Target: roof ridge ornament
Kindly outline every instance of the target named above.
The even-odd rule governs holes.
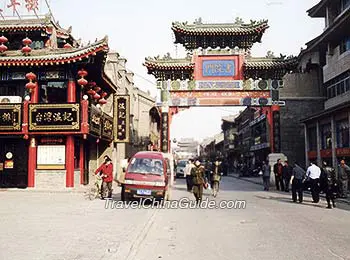
[[[194,24],[199,25],[203,24],[202,19],[200,16],[199,18],[195,19]]]

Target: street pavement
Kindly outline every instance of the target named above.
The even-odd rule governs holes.
[[[292,203],[289,194],[278,192],[265,192],[260,185],[230,177],[224,177],[218,197],[214,199],[206,189],[204,199],[208,198],[217,202],[228,200],[246,200],[245,209],[153,209],[149,208],[133,209],[118,209],[110,207],[106,209],[106,201],[99,200],[89,201],[83,193],[57,193],[14,191],[0,191],[0,260],[8,260],[42,260],[73,260],[110,259],[134,260],[177,259],[187,260],[226,259],[339,259],[350,259],[350,208],[349,204],[339,203],[336,209],[326,209],[326,203],[323,198],[319,204],[313,204],[310,197],[306,197],[304,204]],[[172,199],[177,201],[185,197],[193,199],[193,195],[185,190],[184,180],[178,180],[172,192]],[[114,187],[115,191],[114,202],[119,205],[119,187]]]

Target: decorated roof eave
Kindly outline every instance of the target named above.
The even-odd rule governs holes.
[[[246,70],[274,70],[285,69],[290,70],[298,66],[298,59],[297,57],[293,57],[285,59],[281,58],[270,58],[272,59],[266,58],[256,58],[248,59],[243,65]]]
[[[321,18],[326,16],[326,6],[325,4],[329,1],[327,0],[320,0],[320,2],[308,10],[307,11],[308,15],[311,17],[317,18]]]
[[[154,70],[163,71],[171,71],[176,70],[176,71],[180,70],[185,71],[193,71],[195,66],[196,65],[190,61],[192,60],[180,59],[163,59],[155,60],[157,59],[146,58],[144,63],[142,64],[150,71],[156,71]]]
[[[0,66],[40,66],[57,65],[61,65],[73,63],[80,61],[91,56],[95,56],[99,52],[108,52],[108,38],[106,37],[99,41],[85,47],[79,48],[63,49],[53,50],[50,52],[49,48],[47,54],[35,56],[33,54],[42,52],[42,50],[33,50],[29,56],[25,56],[19,51],[15,51],[16,55],[18,52],[19,56],[0,56]]]
[[[219,35],[223,34],[224,35],[229,33],[233,35],[246,35],[253,34],[262,33],[268,28],[269,28],[267,19],[259,22],[253,22],[253,20],[251,24],[237,24],[233,23],[229,24],[191,24],[176,22],[172,22],[172,30],[176,33],[188,35],[206,35],[208,34]]]
[[[347,30],[350,23],[350,9],[348,8],[341,16],[337,17],[332,25],[332,26],[327,27],[325,31],[323,33],[312,40],[306,43],[307,47],[306,51],[310,52],[318,48],[320,46],[318,45],[326,44],[331,41],[335,41],[342,38],[343,34],[338,31]]]

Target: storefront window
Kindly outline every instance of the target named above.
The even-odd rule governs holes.
[[[331,124],[325,124],[327,125],[322,125],[320,129],[321,129],[321,143],[322,149],[331,149],[332,147],[332,139],[331,128]]]
[[[43,103],[66,103],[67,101],[67,86],[66,82],[48,82],[45,84],[41,85],[40,94],[40,102]]]
[[[316,127],[311,127],[313,128],[309,128],[308,131],[309,147],[309,151],[313,151],[317,150],[317,140]]]
[[[346,118],[346,120],[338,121],[336,124],[337,146],[338,148],[342,148],[349,147],[349,122]]]

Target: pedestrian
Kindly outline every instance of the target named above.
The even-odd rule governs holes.
[[[295,162],[294,165],[293,172],[292,170],[291,182],[290,180],[292,187],[292,198],[293,202],[297,202],[297,198],[300,204],[301,203],[303,202],[303,183],[305,179],[305,172],[300,166],[298,162]]]
[[[262,173],[264,174],[262,174],[264,189],[264,191],[269,191],[270,182],[270,178],[271,170],[269,164],[264,161],[262,167]]]
[[[284,185],[285,191],[285,192],[289,192],[289,188],[291,177],[293,173],[293,167],[289,165],[288,161],[286,160],[283,167],[282,172],[282,176],[285,186]]]
[[[95,174],[101,173],[100,174],[102,177],[103,182],[102,186],[101,199],[105,199],[106,197],[106,192],[107,194],[107,198],[111,198],[112,197],[112,193],[113,173],[113,166],[112,161],[108,155],[104,156],[104,160],[105,160],[97,170],[96,168]]]
[[[338,172],[339,174],[339,178],[341,183],[340,188],[340,196],[343,198],[347,198],[348,188],[348,184],[350,173],[350,168],[347,164],[346,165],[344,160],[341,160]]]
[[[222,173],[221,162],[217,159],[214,164],[214,168],[211,172],[210,180],[212,189],[213,190],[212,193],[213,196],[216,197],[219,190],[220,182]]]
[[[337,182],[336,173],[333,167],[328,166],[326,161],[323,161],[323,166],[321,170],[320,185],[321,183],[321,190],[323,190],[326,195],[327,204],[327,208],[331,209],[333,204],[333,207],[336,207],[334,193],[336,193],[337,186]],[[330,202],[330,201],[332,201],[332,206]]]
[[[193,185],[193,193],[195,197],[197,203],[199,204],[202,199],[203,191],[203,186],[205,183],[205,179],[204,181],[205,175],[205,170],[204,165],[203,167],[198,159],[195,162],[195,168],[194,166],[191,170],[192,181]]]
[[[187,164],[184,170],[185,175],[186,177],[187,191],[191,192],[192,190],[192,180],[191,171],[193,167],[195,167],[193,163],[193,159],[189,159]]]
[[[310,165],[307,170],[306,175],[307,179],[310,183],[311,187],[311,191],[312,195],[313,203],[318,203],[319,201],[319,191],[320,193],[319,184],[319,180],[321,172],[321,169],[313,162],[311,162]]]
[[[278,159],[276,165],[275,163],[273,169],[274,171],[276,187],[277,191],[278,189],[279,191],[281,186],[281,191],[284,191],[284,185],[282,177],[283,166],[281,162],[281,159]]]

